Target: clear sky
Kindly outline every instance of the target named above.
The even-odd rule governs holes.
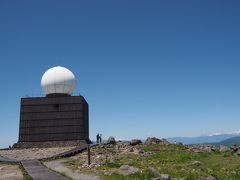
[[[82,93],[90,105],[90,139],[95,139],[96,132],[102,133],[104,138],[111,136],[122,139],[143,138],[150,136],[162,137],[183,136],[196,136],[221,131],[226,132],[240,129],[240,2],[232,0],[201,0],[197,1],[173,0],[131,0],[111,1],[47,0],[36,1],[0,0],[0,79],[1,83],[0,104],[0,147],[9,145],[17,141],[18,137],[20,98],[27,95],[34,96],[43,96],[40,82],[42,75],[48,68],[59,65],[69,68],[75,75],[78,83],[74,94]]]

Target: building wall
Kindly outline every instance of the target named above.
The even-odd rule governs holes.
[[[76,140],[89,140],[89,134],[88,105],[84,97],[80,96],[64,96],[62,97],[46,97],[24,98],[21,99],[20,119],[19,132],[19,142],[32,142],[53,141]]]

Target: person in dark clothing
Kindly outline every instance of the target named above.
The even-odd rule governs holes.
[[[100,145],[102,142],[102,134],[100,134],[99,137]]]
[[[100,138],[99,134],[96,135],[97,143],[99,143]]]

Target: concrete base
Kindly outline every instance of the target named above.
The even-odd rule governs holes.
[[[86,146],[89,142],[90,144],[90,141],[82,140],[74,140],[70,141],[54,141],[38,142],[20,142],[16,143],[11,147],[14,149],[18,149],[35,148],[44,148],[57,147],[61,147],[78,146]]]

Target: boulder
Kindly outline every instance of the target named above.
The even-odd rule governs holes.
[[[216,151],[216,147],[211,145],[205,144],[201,144],[199,145],[192,145],[188,146],[189,149],[194,152],[197,153],[210,152],[208,153],[215,151]]]
[[[191,166],[199,166],[203,164],[199,161],[193,161],[193,162],[188,165]]]
[[[162,174],[156,169],[152,167],[150,167],[149,170],[152,171],[152,172],[156,178],[152,179],[155,180],[169,180],[172,178],[167,174]]]
[[[198,179],[203,180],[215,180],[217,179],[213,176],[208,176],[206,177],[201,177]]]
[[[209,153],[213,151],[214,147],[210,145],[202,145],[201,149],[202,149],[203,152],[209,152]]]
[[[161,180],[170,180],[172,178],[167,174],[160,174],[160,176]]]
[[[96,163],[92,163],[89,165],[89,169],[90,167],[91,169],[94,168],[101,166],[100,165]]]
[[[148,137],[145,142],[146,145],[156,144],[160,144],[165,145],[170,143],[165,139],[159,139],[155,137]]]
[[[116,144],[115,138],[111,136],[111,137],[108,138],[107,143],[108,144]]]
[[[219,150],[221,152],[225,152],[229,150],[229,148],[223,145],[220,145]]]
[[[214,145],[212,148],[211,146],[211,151],[215,152],[217,149]]]
[[[160,174],[160,176],[153,179],[154,180],[171,180],[171,177],[167,174]]]
[[[232,151],[233,150],[235,152],[237,152],[239,148],[239,147],[235,144],[230,147]]]
[[[123,165],[118,169],[118,173],[122,175],[127,175],[134,174],[140,171],[139,170],[139,169],[132,166],[127,165]]]
[[[142,141],[138,139],[132,139],[130,143],[131,146],[134,146],[142,143]]]
[[[236,153],[239,157],[240,155],[240,148]]]

